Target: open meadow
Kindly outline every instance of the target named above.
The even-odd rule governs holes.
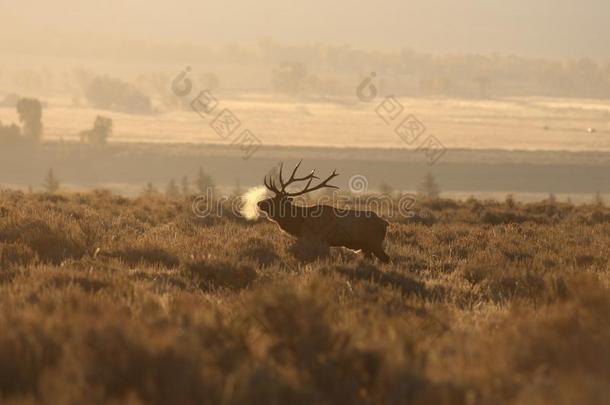
[[[324,248],[297,242],[266,220],[248,221],[228,211],[222,216],[197,217],[191,210],[191,199],[152,197],[129,199],[102,192],[56,195],[2,191],[0,199],[0,403],[177,403],[181,404],[286,403],[493,404],[504,403],[603,404],[610,394],[610,211],[601,201],[576,206],[551,199],[537,203],[421,199],[414,208],[416,216],[391,219],[385,248],[392,259],[389,265],[367,260],[348,250]]]
[[[393,131],[398,121],[388,125],[375,113],[383,97],[369,103],[360,101],[357,97],[301,98],[284,97],[273,94],[240,93],[223,93],[213,94],[218,100],[218,112],[204,119],[187,105],[182,110],[168,109],[159,104],[155,113],[138,115],[102,110],[74,104],[73,100],[63,97],[47,97],[43,116],[45,127],[45,140],[79,141],[79,132],[90,127],[96,116],[100,114],[111,117],[115,123],[112,142],[167,143],[199,143],[227,145],[231,142],[219,136],[210,126],[211,119],[223,108],[229,108],[241,122],[243,127],[250,129],[266,146],[378,148],[415,149],[416,145],[408,145]],[[545,151],[610,151],[610,102],[605,100],[571,99],[535,97],[509,97],[493,99],[475,99],[442,97],[428,98],[414,98],[398,97],[405,114],[414,114],[426,128],[427,133],[436,136],[447,149],[485,149]],[[0,120],[5,123],[18,122],[15,108],[0,108]],[[596,133],[587,133],[588,128],[594,128]]]

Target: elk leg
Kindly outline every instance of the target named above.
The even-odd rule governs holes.
[[[373,252],[376,257],[382,262],[384,263],[388,263],[390,262],[390,258],[385,252],[382,247],[378,247],[380,248],[376,248]]]
[[[367,259],[372,260],[373,258],[373,252],[367,249],[362,249],[363,256]]]

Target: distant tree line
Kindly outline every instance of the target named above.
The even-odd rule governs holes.
[[[19,117],[20,126],[14,123],[5,125],[0,121],[0,143],[12,143],[37,142],[41,140],[43,133],[43,125],[42,120],[43,104],[40,100],[32,98],[20,98],[13,104],[13,95],[9,95],[2,104],[7,105],[14,104]],[[79,132],[81,142],[87,142],[93,144],[105,144],[112,133],[113,129],[113,122],[111,118],[101,116],[97,116],[91,129]]]
[[[187,176],[183,176],[179,185],[174,178],[169,180],[164,193],[167,198],[191,197],[195,193],[202,195],[214,197],[216,190],[216,185],[213,178],[200,167],[194,182],[191,182]],[[145,197],[157,196],[161,194],[151,181],[144,188],[142,195]]]
[[[337,93],[352,94],[354,85],[352,77],[367,75],[374,71],[380,79],[381,92],[389,92],[395,95],[426,96],[433,94],[478,97],[538,95],[545,96],[590,97],[601,98],[610,97],[610,59],[603,61],[586,58],[551,59],[494,54],[429,54],[406,49],[396,52],[385,52],[356,49],[349,46],[335,46],[323,44],[299,45],[285,45],[270,41],[261,41],[258,51],[252,50],[252,58],[257,56],[262,63],[271,66],[271,88],[286,93]]]
[[[132,113],[148,113],[152,112],[152,106],[150,98],[144,94],[134,86],[119,79],[106,76],[99,76],[92,79],[87,85],[85,91],[85,95],[90,104],[96,108],[121,111]]]
[[[217,70],[233,65],[240,69],[224,69],[222,76],[223,87],[247,90],[270,90],[286,94],[305,95],[352,95],[358,79],[375,71],[380,79],[381,93],[412,96],[447,95],[470,97],[485,97],[533,95],[563,97],[610,97],[610,59],[605,55],[606,60],[587,58],[542,58],[495,54],[430,54],[406,48],[395,51],[364,50],[345,45],[332,45],[320,43],[301,45],[288,45],[270,40],[262,40],[256,45],[231,45],[215,47],[200,46],[168,47],[152,43],[146,52],[166,60],[184,60],[180,55],[188,55],[193,64],[198,64],[193,73],[193,80],[200,87],[215,91],[219,86],[220,78],[213,72],[198,69],[205,65],[207,70],[211,60]],[[42,68],[19,70],[2,76],[5,81],[29,92],[46,89],[65,90],[86,98],[91,105],[101,108],[139,113],[152,111],[149,94],[154,94],[171,103],[169,84],[174,76],[163,73],[142,73],[133,78],[134,85],[121,79],[96,74],[83,68],[58,73]]]

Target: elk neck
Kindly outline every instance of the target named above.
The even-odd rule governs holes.
[[[300,236],[303,224],[306,220],[307,216],[307,208],[290,203],[283,207],[287,208],[282,210],[271,219],[277,223],[282,230],[294,236]]]

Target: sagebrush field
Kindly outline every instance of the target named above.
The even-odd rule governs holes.
[[[337,403],[495,404],[500,403],[607,403],[610,393],[610,210],[601,203],[577,206],[552,200],[528,205],[513,202],[431,200],[418,202],[418,216],[391,222],[386,243],[392,264],[367,261],[352,252],[299,244],[264,219],[250,223],[236,216],[198,218],[192,213],[190,200],[154,198],[128,199],[105,193],[53,195],[0,192],[0,403],[93,403],[226,404],[237,403]]]

